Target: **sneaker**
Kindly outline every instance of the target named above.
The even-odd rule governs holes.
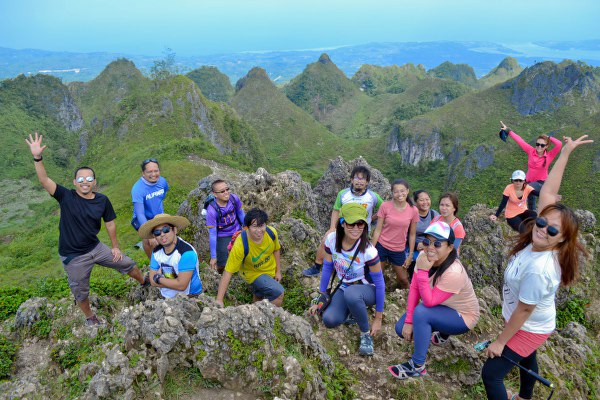
[[[362,333],[361,336],[360,341],[359,354],[364,356],[368,356],[373,355],[374,351],[373,342],[373,337],[368,333]]]
[[[421,367],[416,367],[412,360],[412,359],[404,363],[388,367],[388,369],[393,376],[398,379],[404,380],[413,377],[421,377],[427,375],[427,372],[424,363]]]
[[[86,318],[86,325],[89,326],[103,325],[103,324],[98,318],[95,314],[94,315],[88,318]]]
[[[315,265],[303,270],[302,273],[305,276],[311,277],[312,276],[316,276],[320,274],[321,272],[321,267],[315,264]]]
[[[431,338],[431,342],[433,345],[440,346],[444,346],[448,343],[450,336],[451,335],[446,335],[441,333],[438,331],[434,331],[432,334]]]
[[[352,314],[348,314],[348,315],[345,321],[344,322],[345,325],[353,325],[357,324],[357,322]]]

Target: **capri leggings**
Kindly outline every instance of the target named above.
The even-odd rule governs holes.
[[[344,323],[350,313],[353,316],[359,326],[361,332],[369,332],[370,328],[367,311],[367,306],[375,305],[376,301],[375,290],[375,286],[367,284],[351,285],[342,290],[337,290],[334,294],[330,304],[323,314],[322,321],[327,328],[333,328]]]
[[[457,311],[449,307],[441,305],[431,307],[427,307],[420,303],[415,308],[413,315],[413,329],[414,351],[412,359],[415,364],[421,365],[425,363],[426,357],[430,343],[431,337],[433,331],[438,331],[443,334],[450,335],[455,335],[462,334],[469,331],[469,330],[462,317]],[[396,332],[401,338],[406,315],[405,313],[400,319],[396,325]]]
[[[506,376],[515,366],[503,357],[508,357],[531,371],[538,372],[538,365],[535,351],[527,357],[522,356],[512,350],[507,346],[505,346],[501,357],[489,358],[485,363],[482,370],[482,379],[484,384],[488,399],[493,400],[503,400],[507,398],[505,385],[503,381]],[[533,390],[536,380],[529,374],[520,369],[520,386],[519,397],[523,399],[531,399],[533,395]]]

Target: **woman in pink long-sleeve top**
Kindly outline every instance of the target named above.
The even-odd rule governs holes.
[[[517,143],[528,156],[528,168],[526,174],[526,181],[539,193],[548,175],[548,170],[550,165],[554,159],[559,153],[562,147],[562,141],[544,134],[537,136],[535,148],[526,142],[518,135],[509,128],[500,120],[502,130],[506,132],[510,137],[514,139]],[[535,196],[528,196],[528,210],[536,211]],[[549,151],[549,147],[551,143],[555,146]]]

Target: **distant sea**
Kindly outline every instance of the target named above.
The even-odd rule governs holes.
[[[477,76],[481,77],[497,66],[506,56],[513,56],[523,68],[542,61],[560,62],[565,59],[581,61],[593,66],[600,66],[600,39],[587,41],[516,43],[502,44],[476,41],[462,42],[448,41],[422,42],[371,43],[333,48],[286,51],[265,51],[180,57],[176,55],[176,66],[184,73],[204,65],[215,66],[234,83],[256,65],[265,69],[273,81],[279,84],[287,82],[302,72],[306,65],[317,61],[321,53],[327,53],[335,64],[350,78],[364,64],[384,66],[411,64],[421,64],[428,70],[446,61],[458,64],[467,64],[473,67]],[[0,47],[0,79],[13,78],[21,74],[30,75],[42,73],[60,77],[64,82],[77,81],[88,81],[96,77],[113,60],[124,57],[134,62],[138,69],[147,75],[155,61],[161,60],[164,56],[141,55],[103,52],[89,53],[79,53],[48,51],[36,49],[12,49]]]

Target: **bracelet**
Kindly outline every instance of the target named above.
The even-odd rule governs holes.
[[[39,159],[35,159],[37,158],[33,157],[34,162],[39,162],[43,160],[43,157],[40,155]]]

